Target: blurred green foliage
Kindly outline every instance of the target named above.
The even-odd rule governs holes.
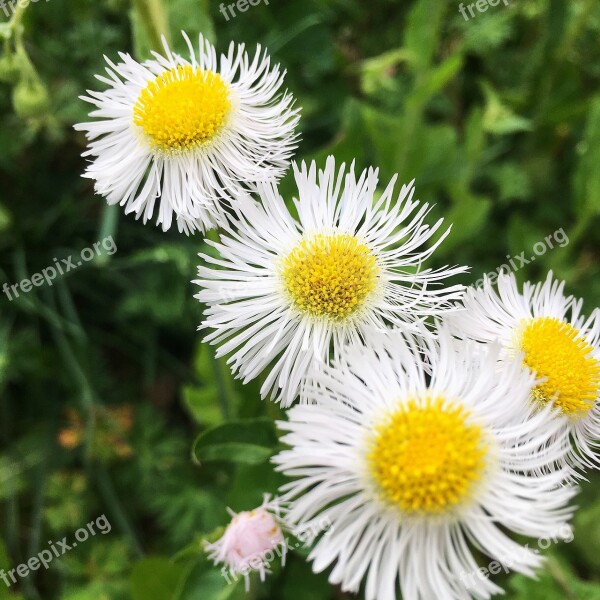
[[[133,600],[223,600],[243,597],[243,585],[229,585],[201,554],[200,541],[227,522],[226,505],[235,510],[251,509],[281,482],[267,462],[275,442],[264,418],[281,416],[277,406],[259,401],[258,382],[241,387],[195,331],[203,310],[192,297],[197,252],[206,250],[202,239],[161,232],[107,207],[82,177],[84,140],[71,126],[86,119],[87,106],[77,96],[99,85],[93,75],[104,72],[103,54],[115,60],[120,50],[144,58],[155,43],[138,11],[147,8],[180,52],[185,50],[178,31],[203,32],[224,51],[231,40],[263,44],[288,71],[286,84],[302,107],[302,142],[298,158],[323,160],[329,152],[361,168],[377,164],[385,183],[397,171],[404,182],[416,178],[419,198],[436,203],[434,214],[454,223],[453,232],[434,259],[436,264],[470,264],[469,283],[518,255],[536,258],[517,272],[519,279],[543,277],[549,268],[568,281],[569,291],[585,297],[587,311],[600,304],[599,251],[600,169],[600,4],[595,0],[522,0],[500,5],[465,21],[456,2],[444,0],[337,0],[269,1],[225,20],[216,1],[187,0],[50,0],[31,4],[20,16],[18,45],[5,22],[0,25],[3,52],[0,62],[0,284],[16,282],[111,235],[118,249],[12,301],[0,293],[0,568],[10,569],[104,513],[113,525],[109,535],[97,535],[9,590],[0,582],[0,599]],[[551,560],[537,583],[519,576],[500,577],[510,600],[600,599],[600,480],[596,475],[583,486],[574,542],[551,548]],[[249,597],[322,600],[346,597],[310,571],[301,552],[292,551],[285,569],[277,569],[264,585],[254,582]],[[569,240],[536,254],[533,246],[562,229]],[[242,451],[218,425],[229,419]],[[290,176],[281,183],[286,198],[295,194]],[[240,442],[238,427],[248,428]]]

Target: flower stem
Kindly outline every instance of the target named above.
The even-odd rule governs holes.
[[[162,3],[162,0],[133,0],[133,4],[145,31],[145,33],[150,44],[151,48],[158,51],[162,48],[162,36],[164,36],[169,43],[169,31],[167,13]]]

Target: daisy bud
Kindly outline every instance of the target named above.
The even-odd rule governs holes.
[[[22,60],[21,62],[18,55],[8,53],[0,57],[0,81],[7,83],[16,83],[20,78],[22,71],[21,66]]]
[[[283,565],[285,561],[285,546],[283,533],[278,521],[278,513],[276,504],[268,502],[267,496],[263,504],[254,510],[235,513],[228,509],[233,518],[221,538],[213,543],[205,543],[205,549],[209,557],[216,564],[223,564],[235,580],[240,573],[245,579],[246,589],[249,588],[249,573],[256,570],[259,574],[262,582],[269,571],[269,566],[276,556],[281,556]]]
[[[37,79],[27,79],[18,83],[13,91],[13,106],[16,114],[22,118],[29,118],[42,117],[47,111],[49,107],[49,98],[48,93],[44,85]]]

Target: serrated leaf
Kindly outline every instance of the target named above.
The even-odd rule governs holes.
[[[508,597],[512,600],[600,600],[600,584],[580,580],[573,574],[567,565],[554,556],[550,556],[545,568],[535,580],[522,575],[514,575],[510,580],[510,588],[516,592]]]
[[[510,134],[522,131],[528,131],[532,129],[532,123],[527,119],[518,115],[509,107],[503,104],[499,96],[493,88],[487,82],[483,82],[482,87],[486,100],[486,105],[483,120],[483,126],[486,131],[500,135]]]
[[[500,202],[506,203],[511,200],[517,199],[522,200],[528,199],[531,195],[531,183],[526,170],[519,165],[513,162],[505,162],[491,169],[490,172],[492,178],[498,187],[499,197]]]

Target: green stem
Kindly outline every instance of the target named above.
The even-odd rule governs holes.
[[[563,591],[567,600],[577,600],[577,596],[572,588],[569,584],[567,575],[556,558],[550,555],[547,559],[548,570],[559,586]]]
[[[28,2],[17,2],[16,7],[12,16],[10,20],[9,25],[10,29],[14,32],[19,32],[20,27],[22,19],[26,9],[30,3]]]
[[[207,351],[211,352],[211,363],[215,379],[215,383],[217,388],[217,396],[219,405],[224,419],[226,420],[231,417],[231,413],[228,400],[231,396],[232,391],[227,384],[227,376],[229,374],[229,370],[225,362],[225,368],[227,372],[227,375],[224,374],[223,369],[223,362],[227,360],[224,358],[218,359],[214,354],[214,350],[210,349]]]
[[[218,402],[223,418],[226,420],[231,417],[231,409],[229,405],[229,399],[233,397],[234,391],[228,381],[229,375],[229,369],[227,365],[225,356],[219,359],[215,356],[213,349],[208,350],[211,354],[211,365],[214,376],[214,380],[217,388],[217,396]],[[206,238],[214,242],[218,242],[220,238],[220,229],[213,229],[206,232]]]
[[[42,520],[44,504],[44,497],[46,486],[49,464],[54,437],[52,434],[47,434],[44,455],[44,459],[39,469],[39,472],[36,478],[36,486],[33,500],[31,524],[31,534],[29,540],[27,556],[35,556],[40,549],[40,543],[42,528]],[[28,597],[34,599],[39,599],[40,595],[31,579],[25,578],[23,581],[23,587],[26,592]]]
[[[34,494],[32,511],[31,534],[28,547],[28,556],[34,556],[39,552],[42,527],[42,519],[44,504],[44,496],[46,487],[49,458],[51,455],[53,437],[48,435],[46,440],[44,458],[36,478],[36,488]]]
[[[51,323],[51,330],[55,343],[61,354],[64,362],[67,368],[71,373],[74,379],[78,384],[80,389],[83,408],[86,413],[86,428],[84,458],[88,466],[93,454],[93,444],[96,421],[96,412],[95,407],[97,399],[92,386],[84,369],[78,361],[78,352],[72,348],[67,337],[63,331],[53,323]],[[54,296],[50,291],[46,291],[45,295],[47,302],[53,310],[57,311],[56,301]]]
[[[104,465],[96,463],[92,464],[94,432],[96,423],[96,414],[99,401],[85,370],[77,359],[77,353],[70,344],[68,339],[60,328],[53,327],[52,332],[57,346],[62,355],[66,365],[80,386],[84,409],[87,413],[85,459],[87,471],[95,473],[98,487],[106,503],[109,507],[121,529],[129,539],[133,550],[137,556],[142,556],[143,552],[131,524],[114,489],[112,482]],[[53,309],[57,309],[54,295],[48,294],[48,301]],[[65,300],[69,300],[68,290],[63,290]],[[79,323],[79,317],[75,314],[71,316]],[[70,306],[69,310],[74,310],[74,306]]]
[[[161,0],[133,0],[134,6],[137,13],[144,28],[147,37],[153,49],[159,51],[162,47],[162,37],[163,35],[169,43],[169,35],[167,14]]]
[[[14,477],[9,477],[7,487],[4,492],[7,499],[7,503],[4,537],[9,554],[13,560],[19,555],[19,536],[20,526],[19,515],[18,494],[17,490],[13,488],[14,484]],[[4,378],[4,371],[5,367],[2,363],[0,366],[0,438],[4,447],[8,448],[13,440],[11,433],[13,431],[12,414],[10,408],[8,395],[4,390],[5,379]],[[3,354],[8,346],[10,330],[10,325],[3,325],[0,330],[0,359],[3,363],[8,360],[7,355]]]
[[[143,557],[143,551],[141,546],[118,497],[114,489],[112,482],[104,465],[97,464],[95,468],[96,474],[96,481],[101,494],[117,524],[129,540],[131,546],[137,557]]]
[[[110,237],[114,241],[117,231],[120,213],[119,206],[117,205],[111,205],[105,204],[97,238],[100,242]],[[104,264],[110,260],[110,256],[105,252],[98,256],[97,263],[100,264]]]

